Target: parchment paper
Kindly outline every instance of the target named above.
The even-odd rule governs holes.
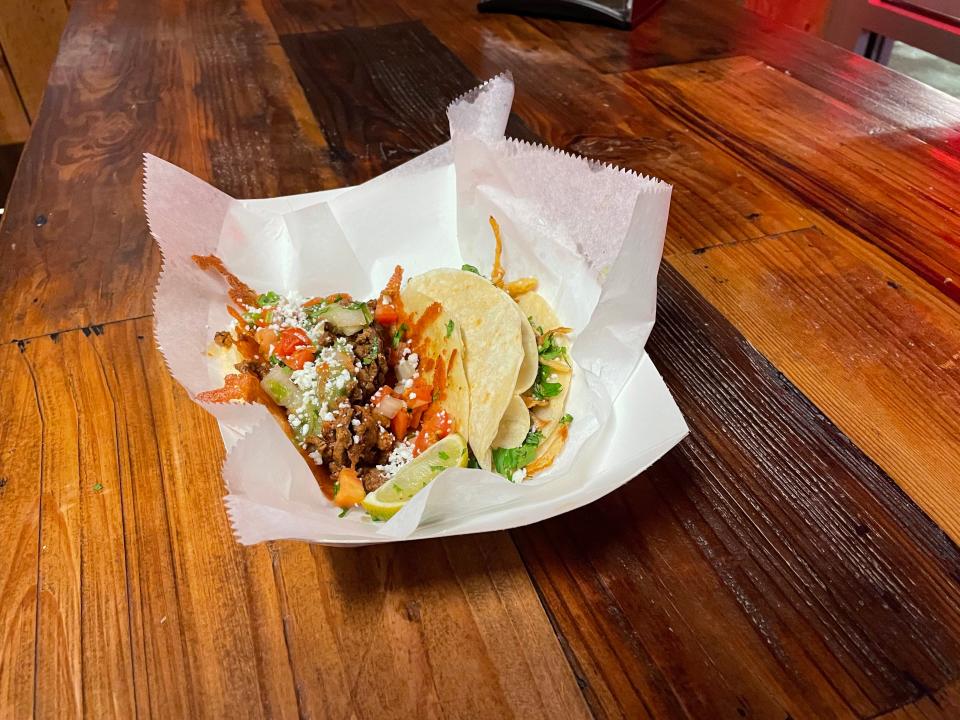
[[[238,541],[247,544],[291,537],[331,545],[353,545],[502,529],[527,524],[576,508],[614,490],[656,460],[687,433],[687,425],[643,348],[654,322],[657,272],[661,256],[672,187],[656,179],[503,136],[515,89],[510,75],[500,75],[452,103],[448,110],[452,140],[362,185],[282,198],[237,201],[176,166],[149,155],[145,158],[145,206],[150,229],[165,258],[155,298],[156,341],[173,375],[192,395],[221,385],[225,369],[205,355],[214,332],[231,327],[224,282],[217,276],[198,270],[189,256],[216,253],[233,272],[258,291],[297,292],[306,297],[344,291],[360,298],[375,297],[397,263],[409,277],[434,268],[473,264],[488,274],[493,259],[493,242],[487,218],[494,214],[503,230],[508,278],[534,275],[563,323],[574,328],[571,351],[574,373],[567,408],[574,418],[566,446],[551,469],[519,485],[484,470],[448,469],[387,523],[376,523],[359,510],[344,517],[322,495],[310,470],[275,420],[263,406],[200,403],[217,418],[227,451],[222,475],[228,492],[224,501]]]

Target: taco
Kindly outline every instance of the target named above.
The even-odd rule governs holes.
[[[469,446],[479,466],[517,482],[548,467],[559,453],[566,439],[571,418],[564,410],[572,375],[567,339],[570,329],[561,326],[555,312],[538,292],[535,278],[524,278],[507,283],[500,259],[502,245],[497,223],[490,218],[497,244],[493,268],[489,279],[480,275],[476,268],[466,264],[462,270],[440,269],[411,278],[409,287],[441,304],[462,328],[470,407]]]
[[[506,283],[500,260],[502,245],[496,221],[490,218],[497,246],[490,279],[472,267],[434,270],[415,277],[401,290],[402,269],[398,266],[379,297],[361,302],[342,292],[309,299],[272,292],[258,294],[230,272],[216,256],[194,256],[200,269],[215,270],[226,279],[234,327],[216,333],[208,354],[223,370],[223,387],[196,395],[201,402],[261,402],[273,412],[316,476],[325,495],[345,511],[359,503],[374,519],[385,520],[447,468],[474,464],[517,482],[549,466],[562,448],[570,418],[564,411],[571,375],[566,333],[531,277]]]
[[[221,388],[197,394],[197,400],[208,402],[261,402],[274,413],[315,474],[325,495],[344,510],[362,502],[377,519],[385,519],[447,467],[466,466],[470,419],[470,397],[464,366],[465,352],[459,323],[440,303],[410,288],[401,291],[402,270],[399,265],[378,298],[360,302],[343,293],[305,299],[294,294],[283,296],[275,292],[256,293],[228,271],[218,257],[194,257],[200,268],[216,270],[228,281],[234,327],[216,333],[209,354],[216,363],[229,366]]]

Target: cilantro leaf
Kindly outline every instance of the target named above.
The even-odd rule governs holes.
[[[520,446],[516,448],[495,448],[491,451],[495,471],[512,481],[512,476],[517,470],[530,464],[536,458],[536,450],[542,440],[542,433],[538,431],[530,431]]]
[[[563,389],[562,383],[556,382],[547,381],[553,371],[547,365],[539,364],[537,376],[533,386],[532,394],[535,399],[542,400],[555,397],[561,393]]]
[[[280,297],[275,291],[269,291],[269,292],[259,295],[257,301],[258,306],[262,307],[275,305],[280,301]]]
[[[401,323],[400,325],[394,333],[392,339],[392,345],[394,348],[398,347],[404,336],[408,328],[405,323]]]
[[[570,424],[573,420],[573,416],[569,413],[565,413],[561,418],[559,422],[562,425]]]
[[[339,481],[336,481],[333,486],[333,495],[335,498],[338,493],[339,493],[340,485]]]
[[[430,465],[430,470],[434,472],[441,472],[446,469],[446,466],[442,465]]]
[[[548,360],[560,358],[569,364],[566,347],[557,343],[555,335],[548,335],[543,341],[538,350],[540,357]]]
[[[93,488],[92,488],[94,492],[98,492],[102,491],[104,486],[99,482],[98,482],[93,485]]]
[[[443,460],[448,460],[449,458],[449,454],[444,451],[439,451],[438,456]]]
[[[343,518],[354,508],[350,507],[346,507],[348,508],[344,508],[338,515],[338,518]]]
[[[472,265],[468,264],[462,264],[461,270],[474,273],[475,274],[480,275],[478,268]]]
[[[447,321],[446,328],[446,338],[450,338],[453,332],[454,328],[454,322],[452,319]]]

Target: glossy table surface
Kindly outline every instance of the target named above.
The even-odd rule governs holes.
[[[0,226],[0,533],[0,718],[139,717],[951,718],[960,710],[960,102],[869,62],[724,3],[670,0],[634,32],[476,12],[471,2],[412,0],[74,0],[68,27]],[[234,542],[221,502],[222,445],[215,424],[169,376],[152,340],[151,301],[160,261],[141,210],[141,156],[146,151],[172,161],[239,198],[289,194],[361,182],[446,140],[445,103],[482,80],[508,68],[518,84],[510,133],[661,177],[675,185],[650,352],[691,426],[691,436],[624,488],[581,510],[516,531],[362,549],[334,550],[289,541],[242,548]]]

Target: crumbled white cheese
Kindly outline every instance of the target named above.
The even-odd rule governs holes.
[[[382,471],[388,479],[393,477],[401,468],[413,459],[413,442],[399,442],[393,449],[388,457],[387,463],[383,465],[377,465],[376,469]]]
[[[359,435],[355,434],[353,436],[353,443],[355,444],[359,444],[360,440]]]
[[[355,427],[357,427],[361,424],[359,418],[355,418],[351,420],[351,424]]]

